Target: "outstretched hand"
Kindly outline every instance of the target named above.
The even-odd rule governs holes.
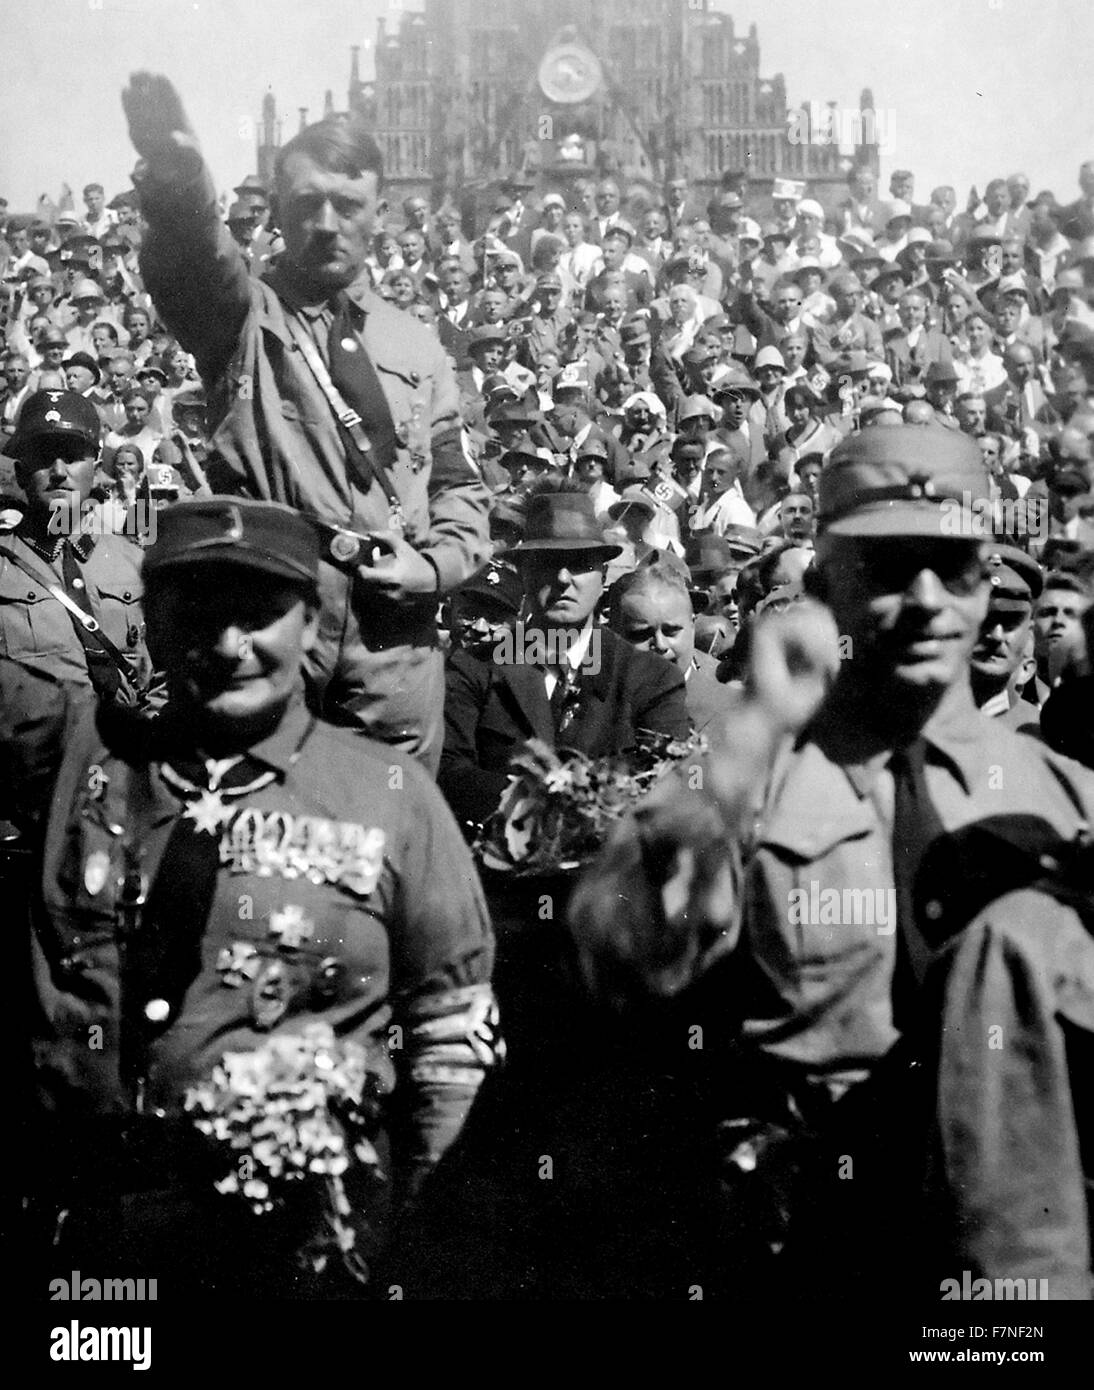
[[[829,610],[820,603],[807,599],[790,605],[785,611],[759,619],[753,630],[746,690],[751,702],[768,716],[776,732],[797,733],[815,714],[840,666],[840,642],[835,622]]]
[[[132,74],[128,86],[122,91],[122,103],[127,118],[131,142],[145,160],[172,153],[178,150],[197,148],[197,142],[188,120],[180,97],[170,80],[163,75],[140,71]]]

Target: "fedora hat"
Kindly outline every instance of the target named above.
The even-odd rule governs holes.
[[[544,552],[596,552],[606,560],[621,554],[622,547],[607,542],[597,520],[591,495],[586,492],[566,492],[535,493],[529,500],[524,537],[513,550],[513,554]]]

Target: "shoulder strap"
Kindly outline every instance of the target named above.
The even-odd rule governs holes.
[[[391,530],[401,534],[405,526],[403,508],[385,465],[373,451],[359,414],[344,398],[335,384],[312,338],[294,314],[286,311],[285,320],[289,332],[351,446],[350,460],[359,474],[359,480],[367,488],[373,479],[380,485],[389,506]]]
[[[134,674],[132,664],[114,643],[103,633],[99,622],[90,614],[84,611],[58,582],[56,576],[49,576],[30,561],[0,544],[0,557],[7,559],[31,579],[46,589],[54,599],[63,606],[71,619],[77,636],[87,653],[94,656],[105,654],[127,681],[132,681]]]

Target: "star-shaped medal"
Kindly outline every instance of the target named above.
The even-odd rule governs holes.
[[[270,935],[277,937],[281,946],[291,950],[300,949],[314,934],[314,923],[305,916],[302,907],[292,904],[288,904],[270,914]]]
[[[189,803],[184,813],[184,817],[193,821],[196,831],[216,835],[231,813],[224,804],[218,791],[203,790],[197,799]]]

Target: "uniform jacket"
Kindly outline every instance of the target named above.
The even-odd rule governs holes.
[[[122,847],[139,814],[140,872],[154,884],[168,840],[186,805],[161,770],[180,754],[196,756],[185,731],[165,718],[148,750],[106,746],[89,720],[67,751],[47,835],[43,879],[44,913],[33,943],[37,1088],[40,1107],[61,1121],[129,1112],[133,1104],[131,1083],[119,1066],[124,1029],[134,1046],[149,1098],[170,1115],[179,1113],[184,1087],[208,1076],[224,1052],[259,1048],[273,1032],[291,1034],[318,1019],[364,1047],[388,1090],[396,1082],[416,1096],[405,1150],[412,1159],[436,1159],[458,1130],[484,1067],[492,1061],[490,977],[494,943],[474,867],[452,817],[424,773],[405,757],[315,721],[299,700],[291,705],[276,730],[249,751],[266,782],[223,803],[229,817],[205,832],[219,837],[219,865],[213,903],[195,955],[177,985],[178,1008],[166,1026],[147,1034],[121,1013],[121,983],[116,931],[119,886],[129,868]],[[393,1020],[403,1028],[403,1047],[388,1053],[389,1027]],[[102,1027],[102,1048],[88,1047],[89,1027]]]
[[[866,1077],[898,1039],[891,998],[896,949],[895,885],[892,857],[892,778],[885,766],[893,750],[867,754],[858,718],[830,698],[811,727],[777,759],[767,787],[759,796],[755,829],[744,837],[727,826],[725,848],[728,863],[734,846],[743,849],[744,867],[737,879],[735,924],[725,942],[735,953],[737,1028],[745,1048],[782,1066],[807,1086],[818,1086],[838,1095],[844,1086]],[[926,771],[929,793],[947,833],[993,816],[1033,813],[1069,840],[1094,812],[1094,774],[976,710],[966,688],[936,714],[923,731],[930,747]],[[655,802],[699,814],[695,794],[679,779],[652,792]],[[642,849],[637,844],[605,870],[623,880],[641,871]],[[687,908],[689,929],[701,937],[711,907],[696,902]],[[818,910],[822,892],[833,889],[841,896],[834,922]]]
[[[201,165],[191,177],[174,182],[143,178],[142,205],[150,229],[142,250],[142,272],[160,315],[197,362],[209,399],[213,459],[207,471],[212,488],[280,502],[362,534],[390,527],[392,511],[376,478],[366,486],[350,469],[339,425],[289,332],[288,317],[296,313],[325,357],[333,311],[328,304],[303,304],[287,271],[276,268],[260,281],[252,278],[217,212],[211,177]],[[365,269],[347,291],[356,338],[374,367],[392,429],[384,431],[387,471],[405,517],[404,535],[436,568],[441,595],[466,578],[488,554],[488,491],[461,452],[458,390],[450,361],[435,334],[374,295]],[[377,737],[417,754],[432,768],[439,753],[442,674],[435,623],[437,592],[403,603],[357,598],[368,592],[333,564],[320,571],[321,633],[306,662],[314,696],[332,719],[361,726]]]
[[[556,734],[542,667],[528,664],[495,664],[457,652],[448,659],[446,683],[445,742],[438,783],[460,821],[481,822],[494,810],[507,783],[509,762],[528,739],[535,737],[555,747]],[[577,688],[576,710],[561,742],[596,758],[633,747],[637,731],[645,729],[685,737],[689,728],[682,673],[661,657],[636,650],[605,627],[593,629],[600,644],[599,670],[581,674]]]
[[[274,271],[258,282],[248,275],[237,247],[217,217],[211,180],[204,168],[192,182],[170,185],[145,179],[144,204],[150,231],[142,250],[142,274],[163,319],[196,360],[210,398],[213,452],[223,459],[223,471],[247,495],[283,502],[334,523],[365,531],[387,527],[390,511],[378,483],[363,492],[348,472],[343,443],[329,406],[289,335],[287,317],[296,310],[309,322],[330,313],[326,306],[304,305],[285,271]],[[385,460],[406,515],[408,540],[436,563],[445,592],[466,577],[485,556],[487,495],[460,453],[458,402],[453,372],[435,335],[373,294],[364,271],[346,293],[358,310],[358,333],[379,377],[398,439],[392,458]],[[317,324],[316,341],[325,353],[326,331]]]
[[[0,552],[0,655],[62,683],[90,687],[84,648],[76,635],[68,610],[36,581]],[[126,538],[109,535],[98,537],[88,535],[72,546],[93,616],[98,620],[105,635],[137,664],[145,658],[140,548]],[[16,532],[0,533],[0,551],[9,550],[64,589],[60,558],[52,566]]]
[[[521,321],[523,334],[533,361],[538,361],[543,354],[559,352],[559,338],[571,319],[569,312],[563,308],[549,316],[531,315]]]
[[[930,968],[926,982],[924,1070],[933,1081],[925,1127],[930,1139],[927,1173],[931,1210],[947,1213],[949,1229],[929,1232],[949,1257],[945,1275],[967,1284],[969,1272],[995,1280],[1035,1280],[1038,1299],[1090,1300],[1092,1279],[1088,1215],[1090,1165],[1081,1143],[1091,1124],[1088,1060],[1094,1036],[1094,947],[1089,924],[1068,902],[1032,885],[1001,893],[950,941]],[[1002,1051],[981,1045],[985,1037],[1008,1040]]]

